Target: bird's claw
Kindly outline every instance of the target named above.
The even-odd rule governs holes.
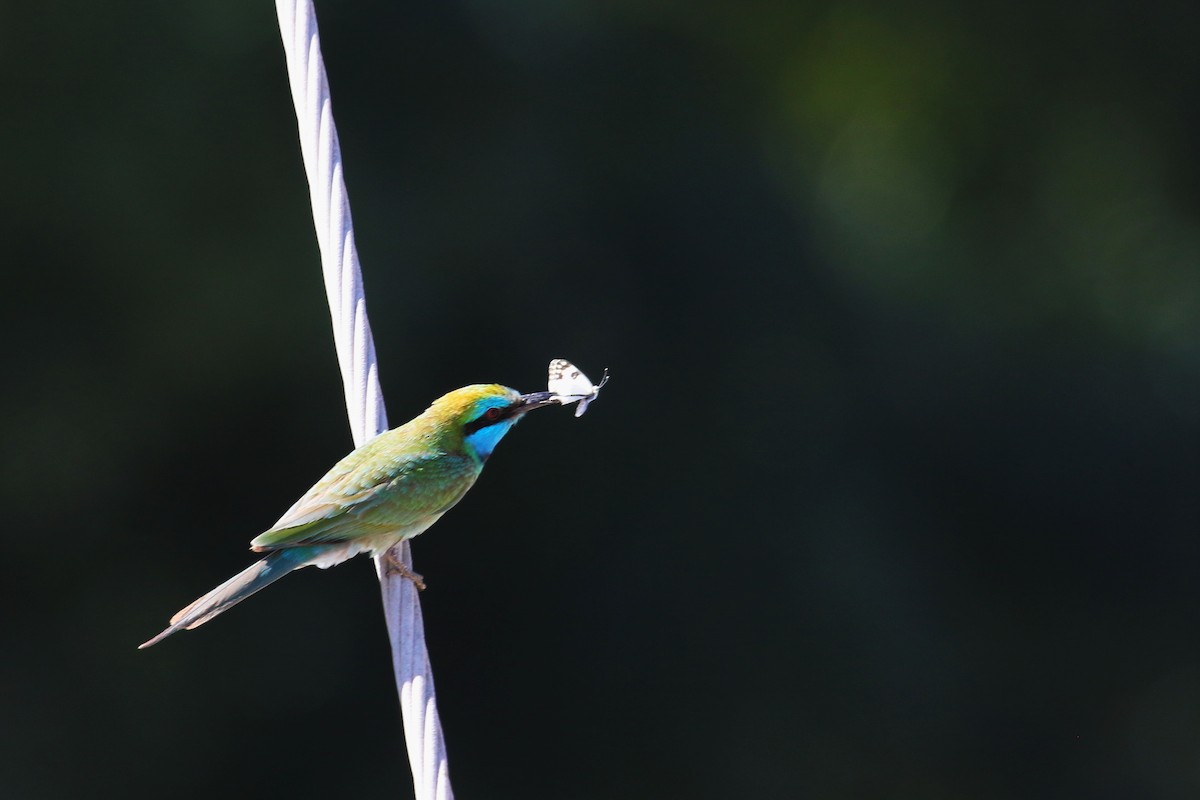
[[[389,552],[384,559],[390,571],[409,580],[413,583],[417,590],[424,591],[426,586],[423,580],[423,576],[413,571],[402,561]]]

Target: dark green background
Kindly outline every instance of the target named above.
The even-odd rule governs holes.
[[[506,440],[473,493],[414,548],[455,786],[460,798],[1192,798],[1200,794],[1200,171],[1200,17],[1193,3],[703,2],[468,1],[320,4],[321,26],[390,418],[399,424],[447,389],[481,380],[542,389],[548,359],[561,355],[614,380],[587,417],[541,411]],[[0,396],[4,555],[0,568],[0,797],[408,797],[409,779],[375,580],[367,560],[291,577],[204,629],[137,652],[175,610],[251,561],[244,547],[350,446],[274,10],[269,3],[4,3],[0,8],[4,389]]]

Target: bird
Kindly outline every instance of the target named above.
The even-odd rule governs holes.
[[[463,497],[475,482],[497,444],[527,412],[561,402],[549,392],[521,393],[500,384],[476,384],[453,390],[434,401],[425,411],[405,424],[378,435],[342,458],[269,529],[251,540],[251,550],[268,555],[174,614],[167,628],[138,647],[148,648],[177,632],[196,628],[289,573],[306,566],[331,567],[362,553],[382,556],[398,543],[424,532]],[[422,577],[388,554],[386,565],[424,589]]]

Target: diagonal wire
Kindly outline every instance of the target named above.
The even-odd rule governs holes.
[[[314,6],[311,0],[277,0],[276,4],[305,169],[309,182],[313,215],[331,313],[334,337],[354,442],[357,447],[387,428],[386,413],[379,382],[375,350],[367,315],[364,294],[327,79],[322,58]],[[446,756],[417,594],[413,582],[383,569],[379,557],[375,561],[380,580],[416,800],[452,800]],[[411,567],[411,553],[408,542],[401,543],[392,553]]]

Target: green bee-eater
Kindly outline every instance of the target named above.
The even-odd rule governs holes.
[[[464,386],[439,398],[418,417],[365,443],[340,461],[268,530],[252,540],[251,549],[268,555],[175,614],[166,630],[139,646],[146,648],[180,630],[196,628],[289,572],[307,566],[330,567],[361,553],[385,554],[394,544],[422,533],[456,504],[474,483],[497,443],[528,411],[561,401],[546,391],[523,395],[498,384]],[[423,588],[419,577],[392,561],[393,566]]]

